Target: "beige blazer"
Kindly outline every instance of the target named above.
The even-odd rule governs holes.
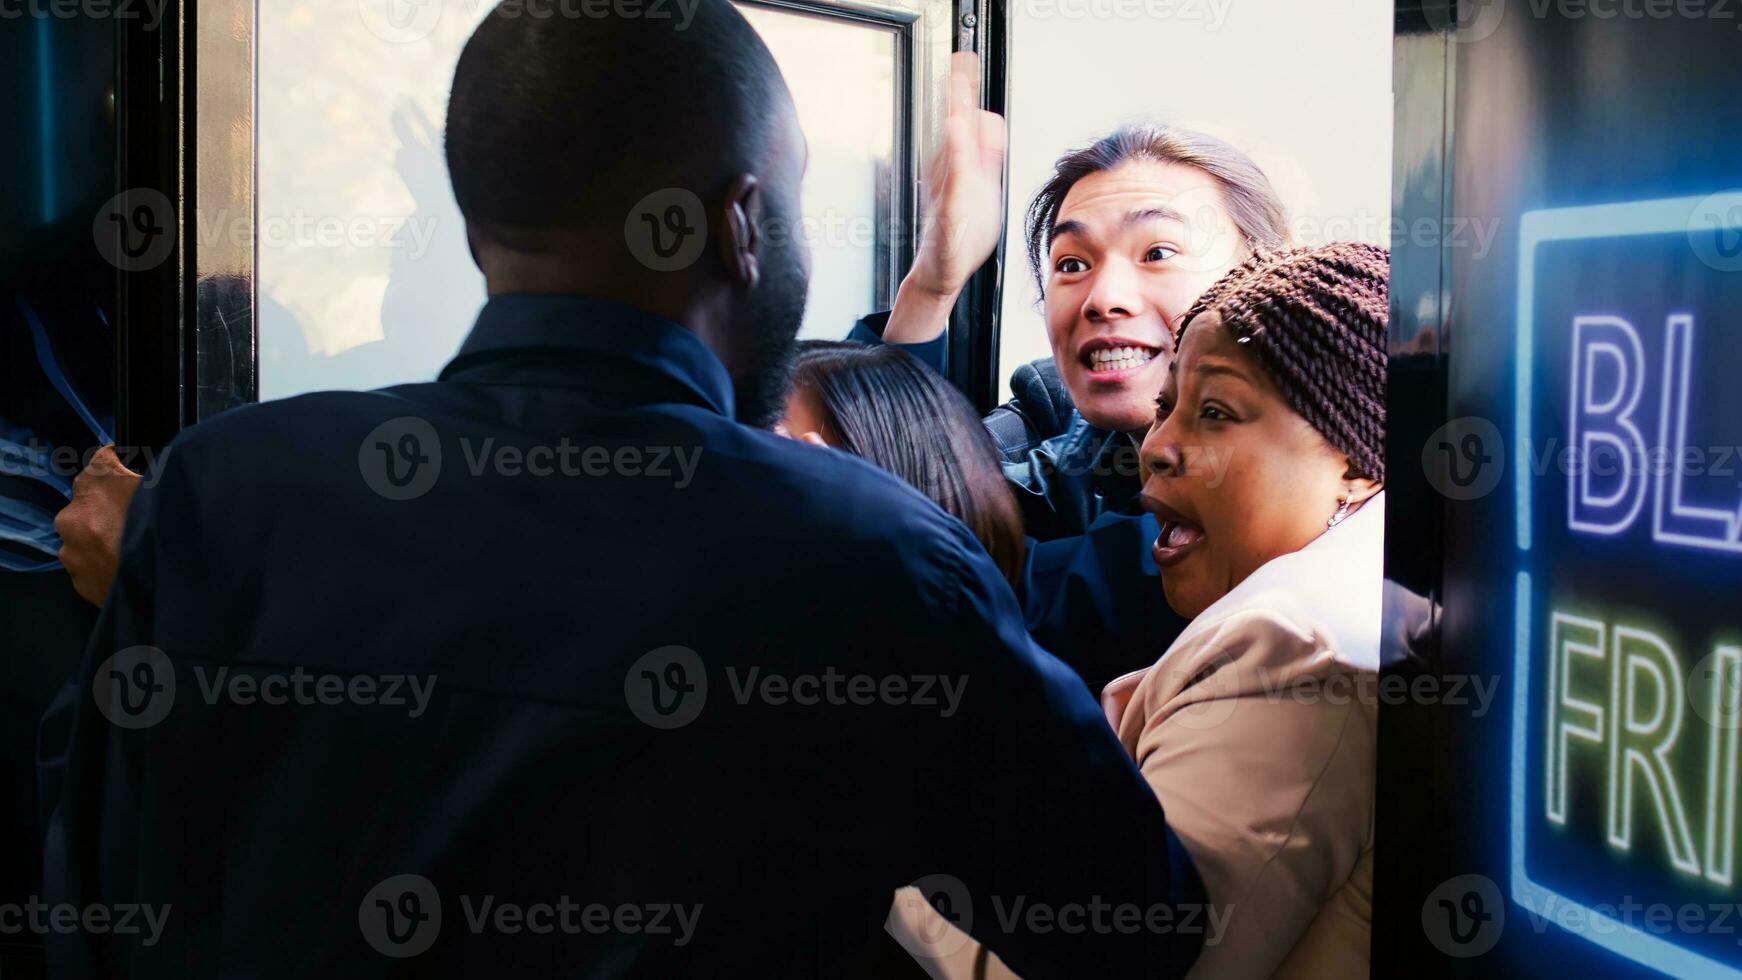
[[[1213,909],[1199,920],[1212,925],[1193,978],[1365,977],[1370,975],[1376,745],[1376,674],[1381,626],[1384,493],[1302,550],[1268,563],[1194,620],[1155,665],[1113,681],[1102,696],[1109,720],[1162,803],[1168,824],[1192,854]],[[923,900],[898,903],[889,928],[934,978],[969,978],[977,945],[934,915]],[[987,977],[1012,976],[993,954]]]
[[[1371,673],[1341,664],[1314,629],[1263,610],[1240,610],[1171,650],[1158,666],[1109,685],[1106,700],[1123,704],[1117,732],[1162,803],[1168,823],[1194,858],[1215,914],[1205,919],[1225,926],[1211,935],[1190,976],[1207,978],[1364,977],[1369,975],[1374,832],[1374,778],[1377,730]]]
[[[1377,677],[1382,614],[1384,493],[1306,547],[1267,563],[1193,621],[1155,666],[1115,680],[1102,695],[1109,720],[1162,803],[1168,823],[1191,854],[1226,929],[1209,938],[1191,976],[1210,978],[1369,976],[1374,838]]]

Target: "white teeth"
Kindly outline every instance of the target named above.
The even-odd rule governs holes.
[[[1097,349],[1090,353],[1090,364],[1092,369],[1098,371],[1122,370],[1140,366],[1153,358],[1154,354],[1151,350],[1141,347],[1126,346],[1122,347]]]

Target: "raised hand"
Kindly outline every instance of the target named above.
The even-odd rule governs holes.
[[[1003,170],[1007,144],[1005,121],[1000,115],[980,109],[980,72],[977,54],[961,51],[952,56],[949,114],[945,124],[943,144],[928,165],[925,182],[927,209],[915,262],[904,279],[884,335],[886,341],[898,343],[923,342],[937,337],[947,325],[948,313],[970,276],[993,254],[1003,232],[1004,208]]]

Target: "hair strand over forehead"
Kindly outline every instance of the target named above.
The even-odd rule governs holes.
[[[1282,248],[1289,240],[1285,211],[1265,173],[1244,153],[1224,141],[1200,132],[1154,123],[1123,127],[1085,147],[1067,153],[1056,162],[1053,174],[1028,207],[1025,225],[1027,252],[1038,293],[1045,294],[1046,256],[1052,243],[1052,231],[1064,201],[1072,188],[1083,178],[1138,159],[1192,167],[1214,179],[1220,189],[1225,209],[1251,251]]]

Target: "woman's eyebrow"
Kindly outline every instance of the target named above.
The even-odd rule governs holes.
[[[1224,363],[1201,361],[1194,366],[1193,373],[1199,377],[1220,375],[1234,378],[1252,384],[1252,378],[1246,373],[1233,365]]]

